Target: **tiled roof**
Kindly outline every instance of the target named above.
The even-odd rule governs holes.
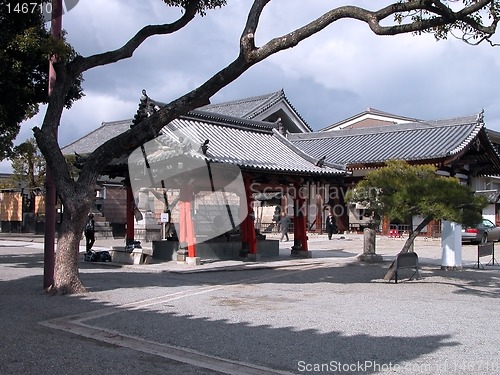
[[[444,158],[457,154],[467,146],[484,127],[481,116],[470,116],[466,117],[426,122],[417,122],[373,128],[362,128],[304,134],[289,134],[289,140],[310,155],[317,158],[325,156],[328,162],[339,163],[347,165],[381,163],[391,159],[403,159],[409,161],[436,159]]]
[[[130,129],[130,125],[132,124],[132,119],[126,120],[102,123],[100,127],[94,130],[88,134],[69,144],[62,149],[63,154],[67,155],[77,153],[83,155],[91,152],[108,140]]]
[[[475,191],[476,196],[477,195],[481,195],[485,197],[487,199],[488,203],[496,203],[499,201],[500,197],[500,193],[496,190],[483,190],[481,191]]]
[[[234,164],[247,169],[273,171],[279,173],[291,173],[315,175],[341,175],[345,173],[342,166],[325,164],[322,168],[314,164],[318,161],[306,154],[277,132],[270,123],[258,121],[247,120],[196,110],[189,114],[173,121],[162,130],[163,134],[171,134],[176,131],[180,131],[188,136],[191,142],[202,144],[207,138],[210,142],[206,157],[211,161]],[[75,152],[82,155],[91,152],[106,141],[129,129],[133,120],[125,120],[101,124],[99,128],[85,136],[63,148],[63,154],[71,154]],[[112,164],[126,166],[127,158],[123,157],[115,160]],[[192,156],[206,158],[201,152],[195,152]],[[161,154],[151,156],[159,160],[163,158]],[[165,153],[164,157],[168,157],[168,153]]]
[[[340,175],[345,173],[342,167],[330,165],[316,166],[317,159],[312,158],[296,147],[284,137],[266,123],[254,121],[235,119],[229,122],[228,118],[207,120],[206,113],[194,110],[190,115],[174,120],[163,129],[163,134],[173,134],[180,132],[186,135],[192,143],[200,145],[209,140],[208,149],[206,157],[210,161],[234,164],[246,169],[269,171],[280,173],[291,173],[321,175]],[[200,153],[200,157],[205,157]]]
[[[269,94],[225,102],[216,104],[210,104],[200,108],[199,109],[203,111],[221,114],[240,118],[251,119],[255,118],[260,113],[271,106],[278,101],[284,96],[283,90]]]
[[[267,110],[280,101],[286,102],[290,108],[294,111],[307,128],[312,131],[310,127],[289,101],[285,95],[284,90],[281,90],[273,93],[247,98],[215,104],[210,104],[199,109],[203,111],[236,117],[244,119],[254,119],[259,115]]]

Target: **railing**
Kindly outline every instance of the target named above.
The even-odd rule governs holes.
[[[276,222],[265,222],[259,223],[258,220],[255,224],[255,228],[260,230],[260,232],[264,234],[267,233],[279,233],[280,229],[279,224],[276,224]],[[293,233],[294,229],[294,225],[292,220],[287,231]]]
[[[432,225],[428,225],[419,235],[432,238],[441,238],[441,224],[434,224]],[[398,233],[400,237],[409,233],[411,225],[405,224],[391,224],[390,226],[389,235],[394,235],[394,233]]]

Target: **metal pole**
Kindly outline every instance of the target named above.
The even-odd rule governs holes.
[[[55,232],[56,210],[56,191],[53,173],[47,164],[46,179],[45,185],[46,189],[45,209],[44,248],[44,289],[48,288],[54,284],[55,252]],[[54,38],[61,39],[62,25],[62,0],[52,0],[51,30],[51,34]],[[56,79],[56,73],[53,66],[58,57],[52,56],[49,63],[49,81],[48,92],[49,98],[52,93]]]

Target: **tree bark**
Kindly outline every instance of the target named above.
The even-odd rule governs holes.
[[[92,187],[88,187],[80,186],[73,190],[66,189],[64,211],[57,241],[54,275],[54,282],[53,286],[49,288],[51,293],[58,294],[64,294],[81,293],[86,291],[80,279],[78,266],[79,260],[79,250],[83,232],[83,228],[88,214],[95,198],[94,184]]]
[[[54,277],[54,283],[51,289],[55,294],[65,294],[82,293],[86,291],[80,279],[78,266],[79,256],[79,246],[82,235],[81,228],[74,228],[62,232],[58,238],[57,243],[56,257]]]

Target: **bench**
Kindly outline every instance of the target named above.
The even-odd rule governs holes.
[[[414,269],[415,271],[409,279],[409,280],[413,280],[414,275],[419,280],[420,276],[418,269],[419,268],[418,263],[418,255],[414,252],[403,252],[405,253],[400,253],[396,256],[395,265],[395,270],[394,277],[395,283],[398,283],[398,271],[402,269]]]

